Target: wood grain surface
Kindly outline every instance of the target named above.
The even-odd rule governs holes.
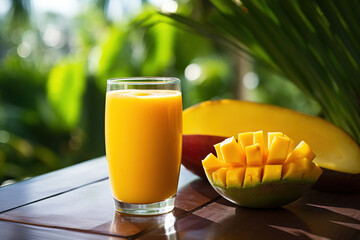
[[[101,180],[105,179],[108,177],[106,161],[106,157],[102,157],[92,160],[59,170],[35,177],[18,183],[0,188],[0,213],[5,211],[11,209],[37,201],[58,194]]]
[[[210,202],[218,196],[208,183],[200,179],[186,170],[182,168],[179,183],[179,188],[176,200],[176,208],[172,213],[158,216],[144,217],[129,216],[120,214],[114,211],[109,181],[108,179],[93,182],[84,186],[63,192],[63,194],[51,195],[41,200],[6,211],[0,214],[0,219],[20,223],[61,229],[66,230],[91,232],[98,234],[104,234],[122,237],[135,237],[141,233],[158,227],[165,224],[165,219],[169,219],[168,215],[174,218],[177,216],[182,216],[195,209]],[[190,194],[194,197],[189,198]],[[202,189],[198,192],[196,189]],[[48,194],[52,194],[51,190]]]
[[[239,207],[223,199],[221,199],[200,209],[187,218],[181,219],[177,222],[177,229],[179,233],[185,233],[194,239],[360,239],[360,195],[340,195],[312,191],[303,198],[293,203],[281,208],[271,209],[255,209]]]
[[[68,231],[54,228],[50,228],[34,226],[25,224],[14,223],[10,222],[0,221],[0,240],[39,240],[43,239],[70,240],[78,239],[89,240],[124,240],[124,238],[116,237],[112,236],[110,239],[109,236],[96,234],[84,233],[76,231]]]
[[[30,180],[0,189],[1,202],[0,206],[3,211],[0,215],[0,239],[178,239],[308,239],[351,239],[360,240],[360,194],[344,194],[326,193],[313,190],[297,201],[281,208],[273,209],[257,209],[243,208],[229,202],[218,195],[212,188],[207,181],[201,179],[182,167],[181,172],[175,210],[165,215],[142,217],[119,214],[114,209],[109,182],[107,178],[106,160],[102,158],[35,178]],[[25,189],[32,194],[28,195],[16,191]],[[10,203],[17,198],[21,198],[15,203]],[[75,178],[66,180],[62,181],[67,177]],[[54,189],[48,184],[55,184]],[[56,186],[57,181],[61,186]]]

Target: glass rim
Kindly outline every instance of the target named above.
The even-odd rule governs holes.
[[[150,85],[160,85],[173,84],[180,83],[180,79],[179,79],[175,77],[125,77],[123,78],[111,78],[107,80],[107,84],[109,85],[114,84],[122,84],[141,85],[145,85],[143,84]]]

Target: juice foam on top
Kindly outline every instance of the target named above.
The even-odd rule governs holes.
[[[106,94],[110,94],[114,97],[127,97],[146,98],[152,98],[165,97],[176,96],[181,95],[180,91],[174,90],[155,90],[147,89],[145,90],[118,90],[109,92]]]

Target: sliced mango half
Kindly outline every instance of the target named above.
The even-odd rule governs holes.
[[[296,147],[293,140],[289,137],[280,132],[268,132],[266,136],[262,131],[239,133],[237,139],[231,137],[215,145],[216,152],[217,156],[210,154],[202,161],[202,164],[208,179],[217,192],[229,200],[241,206],[266,208],[269,207],[277,207],[292,202],[300,197],[315,183],[322,173],[321,168],[313,162],[315,155],[308,144],[302,140]]]

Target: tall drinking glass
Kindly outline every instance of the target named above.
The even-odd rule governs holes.
[[[181,160],[182,136],[182,98],[180,88],[180,80],[175,78],[127,78],[125,79],[111,79],[107,81],[106,107],[105,114],[105,131],[106,151],[110,182],[116,210],[123,213],[138,215],[152,215],[166,213],[173,209],[178,182]]]

